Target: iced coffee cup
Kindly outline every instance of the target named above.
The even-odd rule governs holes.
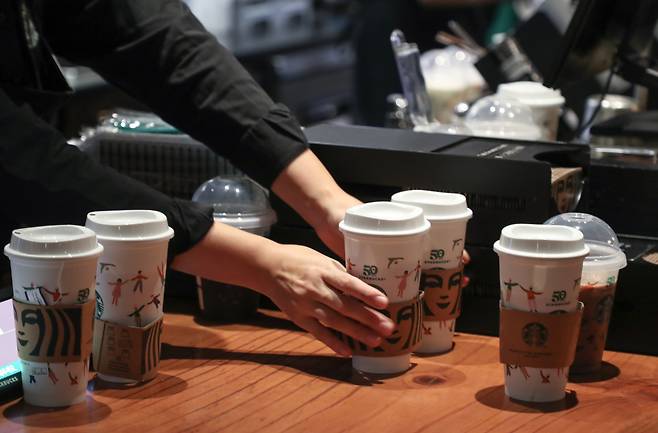
[[[159,362],[168,243],[174,234],[164,214],[150,210],[94,211],[88,214],[86,225],[97,234],[98,241],[105,248],[97,266],[96,291],[97,302],[93,353],[94,366],[100,378],[106,381],[118,383],[132,383],[149,380],[157,374]]]
[[[625,255],[619,247],[619,242],[613,229],[602,220],[592,215],[581,213],[568,213],[559,215],[548,220],[545,224],[567,226],[575,228],[582,232],[590,251],[584,262],[581,280],[581,286],[579,298],[584,305],[584,310],[576,352],[575,360],[570,369],[570,374],[583,374],[594,373],[600,369],[610,321],[619,271],[627,265]]]
[[[348,272],[376,288],[389,298],[389,307],[381,312],[391,318],[397,326],[390,337],[384,338],[381,345],[373,348],[342,334],[339,337],[350,347],[353,353],[352,364],[355,369],[369,373],[388,374],[403,372],[410,367],[410,354],[416,349],[422,338],[422,302],[419,290],[421,271],[430,223],[424,218],[422,208],[388,202],[374,202],[356,206],[347,210],[345,217],[339,226],[345,237],[346,267]]]
[[[570,227],[523,224],[513,224],[502,229],[500,239],[493,246],[499,257],[501,297],[500,348],[500,359],[504,366],[505,392],[509,397],[523,401],[538,402],[558,401],[564,397],[569,368],[574,358],[583,305],[578,301],[583,261],[589,250],[585,244],[582,233]]]
[[[22,366],[22,380],[24,399],[29,404],[45,407],[59,407],[72,405],[85,400],[93,333],[94,291],[96,266],[103,247],[98,244],[94,232],[83,227],[70,225],[58,225],[13,230],[10,243],[5,246],[4,253],[10,258],[16,328],[17,346]]]
[[[424,314],[423,325],[423,336],[420,346],[415,350],[419,353],[441,353],[452,349],[455,322],[461,311],[461,283],[463,275],[462,253],[464,248],[467,222],[472,216],[472,212],[467,206],[465,197],[460,194],[418,190],[411,190],[394,194],[391,199],[394,202],[412,205],[420,207],[431,224],[429,236],[429,249],[423,259],[420,289],[423,293]]]
[[[558,124],[562,108],[565,102],[565,98],[561,94],[559,90],[555,90],[544,86],[540,83],[532,82],[514,82],[502,84],[498,87],[497,94],[502,96],[516,99],[530,107],[535,123],[540,126],[542,133],[542,139],[547,140],[555,140],[557,136]]]

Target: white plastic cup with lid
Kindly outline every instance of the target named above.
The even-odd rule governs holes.
[[[447,312],[452,311],[459,311],[461,300],[460,295],[451,292],[461,290],[462,258],[465,243],[467,223],[472,216],[472,211],[467,207],[465,195],[459,194],[420,190],[410,190],[394,194],[391,199],[394,202],[416,206],[422,209],[425,217],[431,224],[429,235],[429,248],[422,263],[421,290],[441,290],[440,298],[450,302],[438,302],[436,307],[425,308],[425,312],[434,310]],[[423,326],[423,339],[416,352],[421,353],[439,353],[449,351],[452,347],[456,319],[442,320],[429,320],[426,315]],[[451,270],[450,274],[459,273],[459,280],[431,277],[432,273],[440,270]],[[429,298],[427,294],[423,302],[427,302]],[[458,280],[457,286],[451,283]],[[440,283],[433,286],[433,282]]]
[[[221,176],[209,180],[200,186],[195,192],[192,201],[213,206],[213,216],[215,220],[241,230],[261,236],[268,237],[272,226],[277,222],[276,214],[271,207],[266,190],[246,176]],[[196,277],[197,296],[200,312],[206,319],[233,322],[240,321],[248,318],[255,313],[259,305],[260,295],[251,289]]]
[[[502,228],[500,239],[494,243],[494,250],[499,256],[501,300],[502,307],[515,310],[542,313],[574,312],[578,307],[578,299],[583,261],[589,250],[584,241],[582,233],[575,229],[569,227],[526,224],[514,224]],[[542,369],[515,365],[504,365],[505,392],[509,397],[524,401],[537,402],[557,401],[564,398],[569,366]]]
[[[98,244],[94,232],[81,226],[67,225],[57,225],[17,229],[12,232],[10,243],[5,246],[4,253],[10,259],[14,300],[24,304],[45,305],[65,305],[93,303],[96,268],[103,247]],[[23,393],[26,402],[35,406],[50,407],[64,407],[85,401],[89,369],[89,357],[80,361],[58,362],[40,362],[21,360]],[[32,354],[50,353],[45,347],[66,347],[65,341],[83,346],[90,343],[81,341],[83,335],[92,336],[93,315],[82,316],[80,329],[70,318],[78,315],[65,310],[46,314],[36,310],[22,309],[16,322],[17,342]],[[57,316],[66,320],[56,320]]]
[[[106,322],[138,328],[143,328],[163,317],[164,294],[167,263],[168,242],[174,235],[173,229],[168,226],[167,218],[163,213],[152,210],[91,211],[87,216],[86,226],[95,232],[99,242],[105,248],[97,266],[96,289],[97,308],[96,318]],[[109,382],[129,384],[137,380],[105,374],[99,372],[98,377]]]
[[[500,84],[498,88],[497,94],[509,98],[515,98],[530,107],[535,122],[541,129],[542,135],[542,139],[549,140],[555,140],[557,136],[558,122],[565,99],[559,90],[552,89],[545,86],[540,83],[527,81]]]
[[[584,260],[581,281],[581,286],[579,298],[584,304],[583,316],[579,338],[576,349],[576,357],[570,371],[574,374],[583,374],[594,373],[600,369],[607,336],[618,278],[619,271],[626,266],[626,259],[625,255],[619,246],[619,241],[613,229],[606,223],[598,217],[583,213],[567,213],[558,215],[548,220],[543,224],[573,227],[582,232],[586,243],[590,251]]]
[[[385,202],[373,202],[355,206],[347,210],[344,220],[338,226],[345,236],[346,268],[349,273],[378,289],[388,297],[390,303],[410,302],[418,298],[422,264],[427,246],[427,237],[431,224],[424,218],[422,208],[397,203]],[[406,371],[410,365],[410,354],[417,344],[412,344],[406,352],[392,356],[369,356],[353,355],[352,364],[355,369],[369,373],[390,374]],[[420,326],[423,314],[419,312],[420,317],[402,314],[390,318],[397,324],[393,335],[385,339],[387,344],[410,342],[421,336],[410,334],[416,325]]]

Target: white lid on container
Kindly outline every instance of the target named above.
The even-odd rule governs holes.
[[[424,216],[421,208],[392,202],[372,202],[351,207],[347,210],[344,220],[340,222],[339,227],[341,231],[354,234],[381,236],[404,236],[420,234],[429,230],[431,225]]]
[[[10,243],[5,246],[4,252],[9,258],[18,257],[44,259],[79,258],[94,256],[99,256],[103,250],[103,246],[97,243],[96,234],[90,229],[75,225],[52,225],[19,229],[13,230]]]
[[[502,97],[514,98],[532,107],[542,107],[561,106],[565,103],[565,99],[559,90],[552,89],[545,86],[540,83],[527,81],[516,82],[500,84],[496,93]]]
[[[246,230],[253,229],[269,229],[276,221],[276,214],[271,207],[266,190],[246,176],[220,176],[207,181],[196,190],[192,198],[193,201],[213,206],[213,214],[214,218],[233,227]]]
[[[113,210],[109,211],[97,211],[88,213],[86,223],[86,227],[94,231],[97,235],[99,240],[120,241],[155,241],[167,239],[171,239],[174,235],[173,229],[168,226],[167,219],[163,213],[152,210]]]
[[[589,248],[585,245],[583,235],[580,231],[570,227],[530,224],[513,224],[502,228],[500,239],[494,243],[494,250],[498,253],[504,253],[516,256],[534,258],[557,259],[566,259],[586,256],[589,252]]]
[[[541,138],[541,129],[535,122],[531,110],[527,105],[516,99],[497,95],[491,95],[476,101],[467,114],[464,123],[471,131],[473,135],[489,137],[535,140]]]
[[[584,266],[589,268],[594,267],[607,267],[620,269],[626,266],[626,257],[619,245],[619,241],[613,229],[601,219],[590,214],[573,212],[558,215],[547,220],[544,224],[549,225],[566,226],[574,228],[582,232],[586,244],[591,251],[585,259]]]
[[[465,196],[461,194],[422,190],[410,190],[396,193],[391,197],[391,201],[420,207],[423,211],[425,217],[431,222],[448,222],[466,219],[470,219],[473,213],[467,206],[466,200]]]

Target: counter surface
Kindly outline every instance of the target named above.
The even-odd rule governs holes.
[[[27,407],[19,399],[0,405],[0,433],[31,431],[66,432],[152,433],[229,431],[234,432],[400,432],[409,433],[432,432],[654,432],[658,431],[658,358],[607,351],[602,372],[596,377],[583,378],[568,385],[568,396],[564,401],[548,404],[529,404],[510,401],[503,392],[503,368],[498,362],[498,339],[466,334],[456,336],[454,350],[444,355],[412,358],[413,367],[406,373],[396,377],[367,377],[353,371],[349,360],[334,356],[328,349],[275,313],[265,311],[247,325],[202,326],[192,315],[184,313],[166,313],[163,340],[161,373],[157,378],[142,386],[125,389],[113,388],[98,381],[92,382],[86,404],[59,410],[44,410]]]

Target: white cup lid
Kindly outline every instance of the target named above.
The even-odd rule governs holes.
[[[77,258],[98,255],[103,251],[103,247],[97,243],[96,234],[90,229],[75,225],[52,225],[19,229],[13,230],[10,243],[5,246],[4,253],[9,257],[42,258],[46,259],[69,258]]]
[[[423,216],[423,210],[418,207],[389,202],[372,202],[351,207],[347,210],[344,220],[340,222],[339,227],[341,231],[356,234],[382,236],[403,236],[419,234],[428,231],[431,223]]]
[[[528,224],[513,224],[502,228],[500,240],[495,242],[494,249],[497,253],[504,253],[517,256],[534,258],[561,259],[584,257],[589,253],[589,248],[585,245],[583,234],[574,228],[563,226]]]
[[[515,98],[532,107],[539,107],[560,106],[564,104],[565,100],[560,91],[549,88],[540,83],[527,81],[516,82],[500,84],[497,91],[498,95],[506,97]]]
[[[94,231],[100,240],[135,241],[158,240],[171,239],[175,233],[168,225],[166,216],[161,212],[150,210],[117,210],[115,211],[100,211],[90,212],[87,216],[86,227]]]
[[[466,200],[465,196],[461,194],[422,190],[410,190],[396,193],[391,197],[391,201],[420,207],[423,211],[426,218],[431,222],[445,222],[457,220],[468,219],[472,218],[472,212],[467,206]]]

